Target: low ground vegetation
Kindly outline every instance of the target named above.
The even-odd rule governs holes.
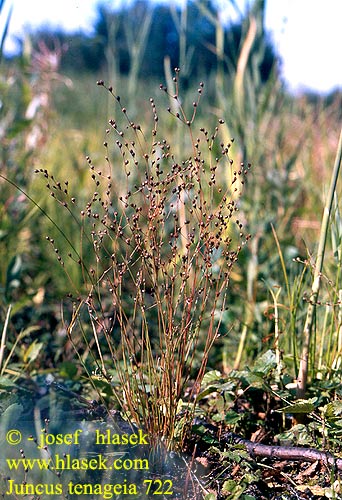
[[[0,204],[1,297],[0,398],[3,426],[14,412],[33,414],[39,407],[41,419],[56,417],[56,394],[59,408],[83,420],[120,419],[120,425],[145,429],[149,434],[153,451],[162,449],[163,458],[179,452],[168,473],[178,480],[178,498],[232,499],[297,498],[340,498],[341,376],[342,328],[340,179],[332,177],[341,163],[340,125],[341,95],[337,93],[329,99],[289,96],[275,73],[262,83],[253,72],[253,64],[228,77],[218,69],[193,88],[182,87],[182,71],[166,66],[164,83],[137,80],[135,96],[124,94],[128,84],[123,75],[115,84],[91,76],[60,75],[58,62],[63,53],[41,45],[39,50],[6,67],[2,78]],[[256,445],[303,448],[303,456],[270,456]],[[322,225],[324,206],[330,217]]]

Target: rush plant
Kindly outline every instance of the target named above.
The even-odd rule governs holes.
[[[130,120],[129,113],[111,87],[99,80],[98,85],[107,90],[120,108],[123,123],[110,118],[104,145],[106,166],[99,170],[87,156],[90,173],[95,189],[87,205],[80,210],[77,199],[68,193],[72,188],[43,172],[53,196],[70,214],[72,223],[79,227],[81,235],[79,248],[72,247],[68,256],[64,256],[55,248],[58,260],[68,273],[68,263],[81,266],[87,295],[77,302],[68,329],[68,336],[94,385],[99,388],[103,397],[109,394],[115,398],[129,421],[147,430],[153,444],[162,442],[167,449],[182,447],[191,425],[202,380],[210,360],[211,348],[221,335],[227,333],[222,326],[222,316],[228,305],[228,289],[231,272],[241,250],[249,238],[238,215],[238,201],[250,164],[234,166],[228,154],[231,146],[220,141],[220,129],[224,121],[219,119],[213,131],[195,127],[195,120],[204,85],[200,84],[189,118],[182,107],[178,86],[178,70],[176,70],[172,90],[160,85],[161,91],[176,103],[162,119],[178,121],[183,128],[184,147],[181,159],[175,156],[178,146],[159,134],[158,126],[160,119],[154,99],[150,99],[152,126],[149,132]],[[217,179],[226,179],[226,169],[232,170],[231,185],[220,185]],[[91,243],[92,257],[84,253]],[[54,248],[57,242],[48,237]]]

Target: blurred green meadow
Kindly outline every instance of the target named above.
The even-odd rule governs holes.
[[[23,41],[21,56],[1,60],[0,157],[0,311],[2,336],[0,354],[1,387],[6,387],[5,379],[33,390],[49,372],[69,385],[82,384],[90,394],[96,392],[107,405],[124,401],[123,408],[138,425],[160,419],[154,431],[184,444],[185,432],[177,430],[177,414],[171,417],[174,427],[166,429],[158,410],[172,401],[178,411],[184,403],[192,418],[195,411],[186,406],[187,394],[200,406],[205,373],[216,374],[208,387],[216,388],[234,373],[237,388],[253,387],[256,379],[236,375],[264,358],[264,378],[290,402],[296,400],[296,386],[305,339],[304,329],[311,298],[323,215],[339,142],[342,94],[337,91],[329,96],[289,94],[281,79],[280,62],[264,29],[265,2],[257,0],[236,25],[223,27],[212,3],[196,0],[182,9],[139,2],[114,13],[100,7],[93,36],[45,32],[33,33]],[[342,259],[341,178],[334,186],[319,288],[315,301],[309,340],[306,396],[317,398],[308,415],[341,396],[337,382],[341,375],[342,337]],[[192,260],[182,239],[176,236],[192,217],[190,201],[201,214],[197,220],[199,228],[208,213],[221,225],[221,205],[233,200],[238,213],[221,228],[206,222],[207,231],[192,240],[199,257]],[[161,271],[148,263],[156,249],[145,258],[147,242],[139,246],[137,232],[152,241],[151,224],[162,228]],[[208,403],[209,389],[203,399],[207,414],[232,426],[225,417],[233,400]],[[158,385],[167,370],[175,370],[174,391],[165,394],[160,386],[153,401],[150,385]],[[211,271],[203,271],[201,239],[211,245],[209,233],[217,238],[217,247],[210,246]],[[187,323],[183,313],[189,299],[205,304]],[[216,287],[224,275],[219,297],[192,292],[199,287]],[[222,245],[228,242],[236,251],[226,272]],[[184,196],[179,178],[165,176],[176,162],[185,179]],[[143,197],[141,212],[146,209],[146,219],[128,199],[134,191]],[[152,159],[158,155],[161,185],[154,179]],[[200,183],[191,167],[202,159],[203,178]],[[162,201],[162,188],[169,197],[167,182],[175,184],[169,201]],[[189,328],[189,338],[184,340],[176,325]],[[205,203],[193,194],[198,181]],[[3,409],[11,404],[4,391],[1,395]],[[151,212],[151,207],[160,208],[162,222]],[[108,233],[109,219],[117,221],[113,233]],[[131,210],[139,219],[139,230],[133,225]],[[179,187],[179,198],[173,207],[172,197]],[[129,253],[131,238],[138,245]],[[154,202],[146,195],[156,189]],[[171,288],[174,294],[168,303],[167,291]],[[145,281],[138,284],[139,269]],[[171,233],[177,243],[167,243]],[[174,212],[175,226],[169,222]]]

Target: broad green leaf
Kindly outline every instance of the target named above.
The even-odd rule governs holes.
[[[326,418],[329,419],[334,419],[338,417],[341,417],[342,413],[342,401],[336,401],[329,403],[322,409]]]
[[[210,444],[217,444],[218,440],[210,434],[208,429],[203,425],[202,424],[198,425],[194,424],[192,427],[192,431],[197,435],[201,436],[202,440],[207,443]]]
[[[312,412],[315,408],[314,402],[318,401],[316,397],[305,400],[298,400],[294,403],[284,407],[280,410],[277,410],[284,413],[299,414],[308,414]]]
[[[242,414],[240,414],[232,410],[231,410],[226,413],[225,418],[224,420],[227,425],[234,425],[236,424],[243,419],[244,415]]]
[[[217,370],[213,370],[211,371],[206,373],[203,378],[202,382],[202,386],[205,387],[208,385],[213,383],[219,381],[221,377],[221,373]]]
[[[225,493],[231,493],[235,491],[238,485],[237,481],[231,480],[226,480],[223,485],[222,488],[222,492]]]
[[[3,438],[5,436],[6,432],[9,428],[13,428],[19,420],[22,414],[23,410],[23,405],[16,403],[14,403],[9,406],[6,409],[0,416],[0,438]]]
[[[261,389],[265,389],[264,376],[262,373],[252,372],[250,372],[246,370],[244,373],[244,378],[247,383],[248,383],[250,387]]]
[[[210,493],[206,495],[203,500],[217,500],[217,495],[214,493]]]
[[[220,392],[221,393],[228,391],[233,391],[236,387],[236,381],[230,380],[229,380],[228,381],[219,385],[217,385],[217,388]]]
[[[68,361],[60,363],[59,368],[59,374],[63,377],[68,378],[66,379],[72,380],[77,374],[78,369],[76,364]]]
[[[277,439],[279,440],[280,444],[285,446],[294,445],[313,446],[314,444],[312,436],[308,429],[308,427],[303,424],[297,424],[287,431],[283,433],[277,435]]]
[[[1,387],[8,388],[13,388],[18,387],[18,385],[4,376],[3,376],[1,377],[0,378],[0,389]]]
[[[41,342],[34,341],[26,351],[23,357],[24,364],[25,363],[30,363],[34,361],[38,356],[44,344]]]
[[[246,487],[246,485],[245,485],[233,480],[228,480],[226,481],[225,481],[222,487],[222,493],[226,494],[230,494],[226,497],[231,500],[236,500],[240,499],[242,494]]]
[[[217,391],[218,387],[218,386],[211,385],[211,386],[206,387],[206,389],[199,393],[196,398],[196,401],[199,401],[204,398],[208,395],[212,393]]]
[[[276,366],[277,365],[276,360],[276,356],[274,352],[275,351],[269,350],[257,359],[253,367],[252,371],[255,373],[255,372],[262,373],[266,375],[268,375]]]

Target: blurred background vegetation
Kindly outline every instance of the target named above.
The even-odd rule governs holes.
[[[218,118],[226,119],[220,133],[225,144],[235,138],[230,153],[235,165],[251,162],[252,166],[240,203],[240,217],[247,225],[253,239],[243,251],[231,280],[230,304],[221,327],[221,340],[213,350],[209,368],[220,366],[224,372],[240,367],[276,345],[295,378],[298,368],[298,353],[306,310],[305,294],[310,290],[322,211],[339,136],[342,94],[337,91],[329,95],[290,95],[281,79],[281,62],[264,27],[265,0],[256,0],[235,24],[223,25],[214,4],[207,0],[192,0],[182,8],[139,0],[114,11],[100,4],[91,36],[42,29],[28,34],[22,41],[21,54],[10,59],[2,57],[0,83],[1,96],[0,119],[0,315],[7,332],[7,353],[15,352],[18,366],[27,370],[53,369],[61,362],[73,361],[74,354],[67,340],[64,321],[69,322],[72,306],[66,294],[81,294],[84,286],[82,271],[68,256],[71,244],[76,250],[82,247],[83,257],[91,268],[94,257],[91,241],[80,241],[80,230],[72,214],[51,196],[51,174],[76,200],[78,209],[85,207],[94,189],[86,158],[87,154],[98,167],[106,164],[103,144],[109,119],[116,119],[118,111],[112,99],[95,84],[99,78],[112,86],[129,112],[130,120],[138,121],[144,130],[151,130],[152,123],[149,99],[153,98],[161,112],[159,130],[182,151],[182,133],[166,111],[169,104],[159,85],[172,86],[173,68],[180,67],[179,85],[183,108],[191,109],[200,80],[206,84],[194,124],[212,131]],[[339,295],[341,287],[341,221],[338,210],[339,185],[324,271],[322,304],[317,310],[315,329],[317,336],[315,341],[313,377],[339,368],[342,343]],[[110,162],[122,161],[113,149]],[[10,323],[4,322],[11,304]],[[66,262],[64,269],[58,260],[60,254]],[[33,341],[38,349],[28,353]],[[277,336],[275,341],[275,314],[277,318]],[[55,240],[52,246],[45,237]],[[52,218],[64,234],[51,222]],[[9,367],[3,364],[2,373]]]

